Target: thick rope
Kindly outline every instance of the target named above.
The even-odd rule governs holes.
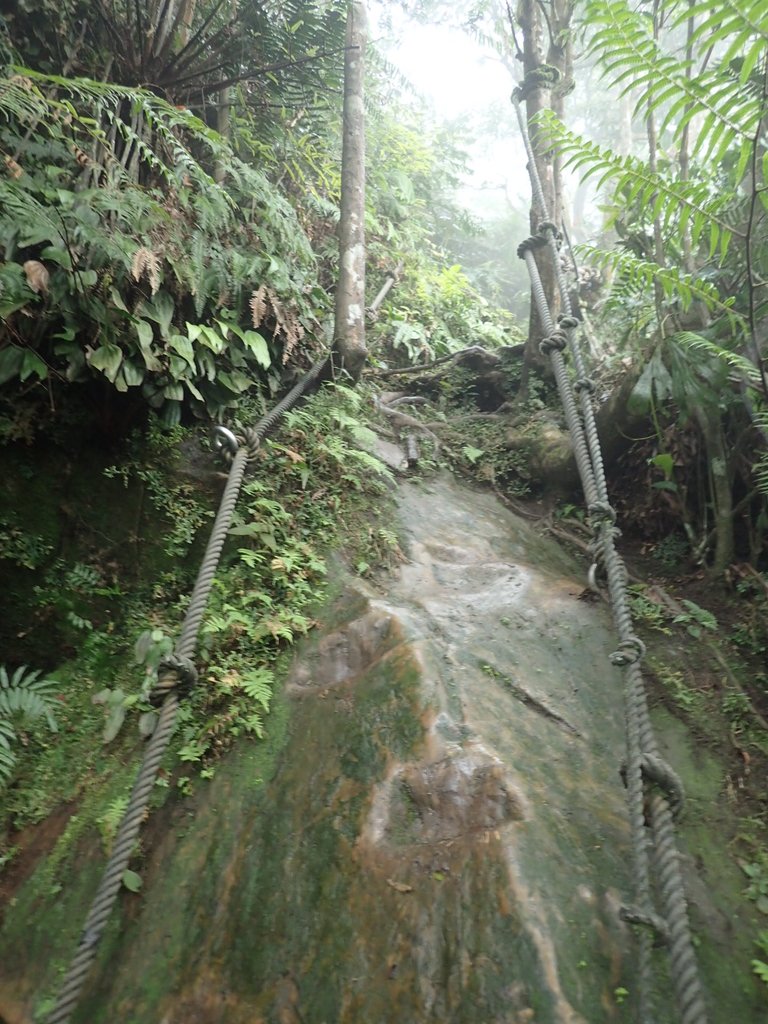
[[[512,97],[528,159],[534,205],[543,219],[538,233],[517,250],[528,268],[534,301],[547,336],[541,344],[542,353],[549,353],[570,434],[594,533],[593,548],[605,564],[613,615],[619,637],[618,649],[610,656],[613,663],[626,669],[624,694],[627,752],[625,775],[632,847],[633,882],[635,905],[624,909],[623,919],[642,926],[638,963],[639,992],[638,1015],[641,1024],[653,1022],[651,957],[654,933],[668,945],[671,973],[681,1024],[706,1024],[706,1009],[691,936],[672,815],[682,808],[683,797],[681,781],[658,754],[639,663],[645,651],[642,642],[634,635],[626,588],[627,571],[615,545],[615,511],[610,507],[603,459],[592,399],[593,386],[573,334],[579,322],[572,314],[566,280],[559,260],[557,227],[549,221],[546,202],[521,104],[523,90],[516,90]],[[558,327],[554,325],[533,252],[544,245],[549,249],[563,311]],[[646,800],[651,782],[659,786],[667,795],[651,792],[649,803],[653,859],[649,855]],[[661,915],[654,909],[650,867],[658,876],[662,907]],[[577,379],[573,388],[562,355],[569,343]],[[574,390],[580,399],[578,410]]]
[[[242,484],[247,464],[262,440],[284,414],[319,380],[330,363],[327,357],[314,365],[276,406],[252,428],[245,431],[246,446],[238,448],[232,460],[227,481],[174,653],[161,664],[152,697],[162,701],[157,725],[149,742],[110,856],[84,925],[77,950],[66,973],[54,1007],[47,1019],[47,1024],[65,1024],[76,1006],[86,978],[97,952],[98,945],[120,890],[124,873],[132,856],[160,765],[173,732],[179,703],[179,687],[187,688],[194,684],[196,672],[191,659],[195,651],[198,633]]]

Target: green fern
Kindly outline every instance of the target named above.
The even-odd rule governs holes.
[[[687,181],[673,180],[658,173],[653,173],[645,162],[634,156],[620,156],[608,148],[599,146],[565,127],[552,112],[545,110],[538,115],[537,123],[548,143],[556,147],[563,156],[565,165],[581,173],[582,181],[597,176],[596,187],[598,191],[609,185],[624,209],[634,204],[644,207],[650,220],[660,217],[663,228],[673,227],[678,234],[690,227],[692,242],[695,246],[707,234],[710,259],[717,251],[723,260],[733,236],[744,237],[728,210],[736,199],[733,195],[716,190],[711,181]]]
[[[747,383],[757,388],[761,386],[761,379],[760,372],[750,360],[741,354],[719,346],[712,340],[697,333],[684,331],[675,335],[675,340],[686,346],[695,350],[699,350],[717,358],[738,372]]]
[[[273,692],[274,676],[270,670],[263,668],[253,670],[242,676],[240,683],[243,692],[252,700],[261,706],[265,712],[269,710]]]
[[[60,685],[54,680],[46,678],[40,679],[40,670],[28,671],[26,666],[19,667],[9,676],[6,666],[0,666],[0,786],[8,781],[16,765],[16,757],[13,747],[18,739],[13,723],[19,722],[26,728],[43,719],[51,731],[56,732],[58,728],[53,712],[54,702],[52,692]]]
[[[734,146],[739,152],[737,179],[741,177],[750,155],[753,137],[762,115],[760,98],[743,86],[765,47],[768,19],[764,5],[754,0],[729,0],[725,17],[721,0],[707,0],[677,13],[674,24],[683,24],[692,16],[706,19],[698,27],[694,37],[709,48],[714,41],[709,29],[717,25],[716,40],[728,45],[719,65],[710,68],[704,60],[699,69],[666,52],[653,37],[650,20],[644,12],[634,9],[624,0],[591,0],[586,7],[584,21],[590,32],[590,51],[598,54],[605,74],[622,92],[639,94],[638,113],[645,116],[650,109],[661,116],[660,133],[669,129],[676,141],[690,121],[697,121],[696,141],[691,156],[717,164]],[[723,69],[736,53],[745,57],[740,76],[728,75]]]
[[[655,282],[661,285],[665,298],[678,298],[684,310],[694,301],[702,301],[709,310],[726,315],[737,326],[743,326],[745,322],[743,316],[732,308],[732,299],[721,300],[716,287],[710,282],[685,273],[674,267],[662,267],[651,261],[642,260],[631,253],[619,250],[605,250],[589,245],[577,246],[577,252],[593,265],[607,269],[639,287],[652,288]]]
[[[756,484],[760,492],[768,499],[768,451],[763,451],[755,463],[753,470]],[[764,437],[768,437],[768,412],[764,411],[755,415],[753,424],[761,433]]]

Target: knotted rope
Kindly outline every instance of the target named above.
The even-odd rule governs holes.
[[[98,945],[121,887],[123,875],[131,858],[159,768],[173,731],[180,698],[180,690],[190,690],[197,680],[197,674],[193,661],[199,630],[249,459],[253,457],[262,440],[284,414],[319,380],[330,363],[327,356],[316,363],[269,413],[244,433],[244,446],[235,441],[230,446],[231,463],[227,480],[211,533],[174,652],[161,663],[151,699],[161,703],[157,725],[149,742],[111,853],[85,922],[77,949],[64,978],[54,1007],[47,1019],[47,1024],[65,1024],[76,1006],[88,973],[96,955]]]
[[[682,784],[674,772],[659,755],[652,727],[640,664],[646,648],[634,634],[626,587],[627,572],[615,545],[615,512],[609,503],[602,452],[596,425],[592,394],[594,389],[574,335],[579,321],[573,316],[565,277],[559,261],[557,228],[548,218],[548,210],[521,104],[525,89],[518,89],[512,97],[528,159],[534,206],[543,219],[536,234],[522,244],[517,253],[527,264],[533,298],[546,335],[540,350],[550,356],[588,509],[594,549],[605,565],[612,611],[620,642],[609,659],[623,669],[625,674],[624,696],[627,755],[624,771],[631,834],[634,904],[623,909],[623,919],[643,927],[639,937],[639,987],[638,1018],[641,1024],[650,1024],[654,1018],[651,996],[653,980],[651,958],[654,936],[668,948],[671,975],[681,1024],[706,1024],[706,1007],[691,937],[673,818],[683,804]],[[555,326],[533,252],[548,247],[564,313]],[[571,354],[577,381],[573,387],[562,354],[567,349]],[[655,908],[651,875],[652,867],[658,881],[661,909]],[[652,782],[662,790],[650,793]]]

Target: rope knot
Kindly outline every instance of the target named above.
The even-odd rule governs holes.
[[[554,351],[562,352],[567,347],[568,339],[564,331],[557,327],[550,335],[542,340],[539,346],[539,349],[542,355],[547,355]]]
[[[551,235],[556,241],[560,241],[562,237],[555,223],[550,221],[545,220],[540,222],[537,229],[539,235],[546,241],[548,235]]]
[[[537,249],[541,248],[546,245],[546,239],[539,235],[533,235],[523,241],[518,247],[517,254],[520,259],[524,259],[526,252],[532,252]]]
[[[658,914],[651,910],[647,910],[634,906],[622,906],[619,915],[622,920],[628,923],[642,926],[650,929],[656,933],[656,938],[654,945],[666,945],[669,940],[669,929],[665,920]]]
[[[592,379],[584,377],[585,378],[578,378],[574,383],[574,390],[578,393],[585,392],[592,395],[595,391],[595,385]]]
[[[579,327],[581,322],[577,316],[562,314],[558,318],[558,322],[561,327],[567,330],[570,329],[575,329]]]
[[[252,429],[245,430],[245,439],[248,449],[249,458],[253,457],[259,448],[261,443],[262,438],[258,432]]]
[[[642,769],[643,775],[647,780],[656,784],[667,795],[672,814],[675,819],[679,818],[684,807],[685,795],[683,784],[679,776],[664,759],[654,754],[642,753]]]
[[[158,666],[158,678],[149,695],[150,702],[154,704],[160,704],[171,691],[177,688],[184,692],[189,692],[196,685],[198,678],[197,670],[191,659],[178,654],[170,654],[162,659]]]
[[[617,518],[615,510],[608,502],[598,501],[591,503],[588,507],[588,513],[593,525],[600,523],[607,523],[614,524]]]
[[[636,663],[644,657],[646,650],[645,644],[639,637],[632,635],[621,641],[616,650],[610,656],[610,662],[617,667],[621,667]]]

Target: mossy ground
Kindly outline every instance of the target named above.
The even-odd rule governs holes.
[[[15,978],[8,999],[26,998],[33,981],[40,1013],[76,940],[89,893],[93,890],[141,750],[133,718],[110,746],[100,742],[105,713],[91,699],[104,686],[135,692],[145,667],[133,664],[133,639],[148,625],[172,633],[182,613],[195,558],[181,564],[168,553],[169,509],[152,504],[146,480],[105,478],[103,468],[115,462],[115,453],[89,454],[81,468],[46,445],[23,459],[14,451],[3,476],[8,501],[18,503],[19,521],[45,554],[35,570],[13,564],[6,596],[5,643],[12,660],[51,669],[61,684],[58,735],[30,731],[12,785],[4,796],[4,894],[8,899],[2,942]],[[218,759],[242,730],[221,705],[198,704],[191,725],[224,739],[196,762],[179,765],[177,745],[164,766],[153,812],[134,863],[148,887],[165,872],[170,903],[178,907],[198,863],[205,899],[187,913],[168,915],[164,937],[169,963],[216,942],[198,908],[226,898],[240,909],[239,959],[232,963],[231,990],[248,989],[252,978],[279,971],[266,943],[255,945],[248,925],[258,906],[270,928],[292,930],[297,952],[348,894],[329,887],[327,867],[350,855],[362,809],[362,787],[385,770],[388,755],[406,756],[419,737],[418,717],[405,693],[392,699],[396,679],[382,669],[339,732],[335,762],[321,766],[311,763],[312,730],[319,727],[311,716],[289,723],[286,701],[276,693],[261,742],[239,744],[225,762]],[[765,735],[733,697],[740,673],[738,651],[725,649],[731,675],[681,623],[651,649],[652,686],[661,738],[689,788],[689,812],[682,826],[683,844],[704,872],[727,890],[728,922],[693,908],[694,928],[732,930],[734,963],[702,950],[701,959],[714,991],[721,971],[737,970],[745,999],[759,1006],[764,987],[751,971],[750,958],[761,955],[753,941],[766,926],[739,862],[760,864],[767,844],[764,796]],[[315,446],[310,424],[297,418],[260,462],[259,473],[275,479],[287,526],[309,539],[317,530],[365,572],[399,555],[390,517],[370,523],[371,507],[387,507],[387,497],[367,487],[366,470],[351,475],[341,453]],[[306,878],[296,879],[269,858],[292,823],[284,807],[265,796],[265,784],[276,771],[286,744],[299,735],[317,806],[337,798],[338,779],[345,780],[346,825],[338,830],[321,821],[305,837]],[[104,965],[118,953],[131,959],[159,1008],[164,998],[164,954],[147,962],[142,951],[142,896],[125,893],[99,954]],[[227,891],[238,841],[257,818],[262,867],[248,893]],[[333,961],[354,939],[340,927],[337,944],[312,965],[318,1012],[331,1013],[338,995],[332,985]],[[237,550],[257,547],[240,539],[228,549],[217,609],[228,593],[253,594],[259,586],[245,581]],[[77,562],[98,569],[102,593],[81,593],[66,585],[67,573]],[[191,833],[186,856],[169,867],[163,854],[191,829],[211,835],[210,843],[196,850]],[[103,980],[87,994],[78,1020],[97,1021],[106,997]],[[286,915],[286,899],[298,883],[294,902],[318,907],[317,924],[309,925]],[[254,648],[239,649],[237,631],[230,631],[212,657],[230,657],[228,672]],[[203,517],[216,496],[209,467],[193,487]],[[309,579],[307,599],[296,612],[310,620],[324,587],[319,572]],[[199,779],[200,768],[222,785],[216,807],[198,799],[210,783]],[[257,652],[281,676],[277,636]],[[133,1024],[127,994],[114,993],[124,1021]],[[32,487],[22,487],[30,459],[40,468]],[[32,950],[41,969],[21,980]],[[36,829],[25,826],[42,821],[64,801],[67,809]],[[28,921],[45,919],[46,927],[30,938]],[[478,956],[490,956],[491,938],[484,936]],[[282,600],[291,595],[291,578],[283,576]],[[494,937],[514,951],[515,935]],[[72,615],[90,621],[90,629],[72,623]],[[281,539],[260,528],[258,540]],[[189,797],[176,797],[180,778]],[[139,449],[131,457],[141,466]]]
[[[134,644],[147,629],[171,638],[178,630],[223,481],[222,469],[200,444],[194,431],[136,433],[122,446],[83,445],[80,420],[52,436],[28,437],[29,444],[0,447],[0,484],[13,528],[5,526],[3,616],[3,658],[10,667],[21,664],[46,670],[57,682],[55,705],[58,732],[23,727],[16,770],[2,796],[0,854],[6,873],[0,884],[10,898],[19,879],[29,875],[26,849],[46,853],[31,827],[66,802],[77,812],[58,840],[56,859],[64,864],[88,829],[96,829],[106,844],[116,828],[142,744],[136,730],[137,696],[153,665],[136,661]],[[386,488],[370,461],[356,454],[352,434],[364,427],[353,415],[359,400],[345,389],[328,388],[309,408],[290,417],[281,434],[263,446],[235,522],[243,533],[227,545],[210,607],[225,622],[203,636],[202,665],[208,686],[199,688],[180,717],[181,728],[160,774],[157,804],[178,784],[189,792],[199,772],[213,774],[218,756],[242,733],[263,729],[260,717],[270,697],[251,708],[241,682],[247,665],[263,665],[269,680],[276,659],[291,640],[312,627],[311,607],[325,591],[322,551],[343,543],[350,557],[366,566],[385,560],[394,540],[377,523],[377,510],[387,505]],[[101,742],[106,710],[92,699],[103,690],[127,695],[126,720],[115,741]],[[224,614],[238,602],[260,601],[247,612],[252,631]],[[283,564],[269,566],[279,554]]]

